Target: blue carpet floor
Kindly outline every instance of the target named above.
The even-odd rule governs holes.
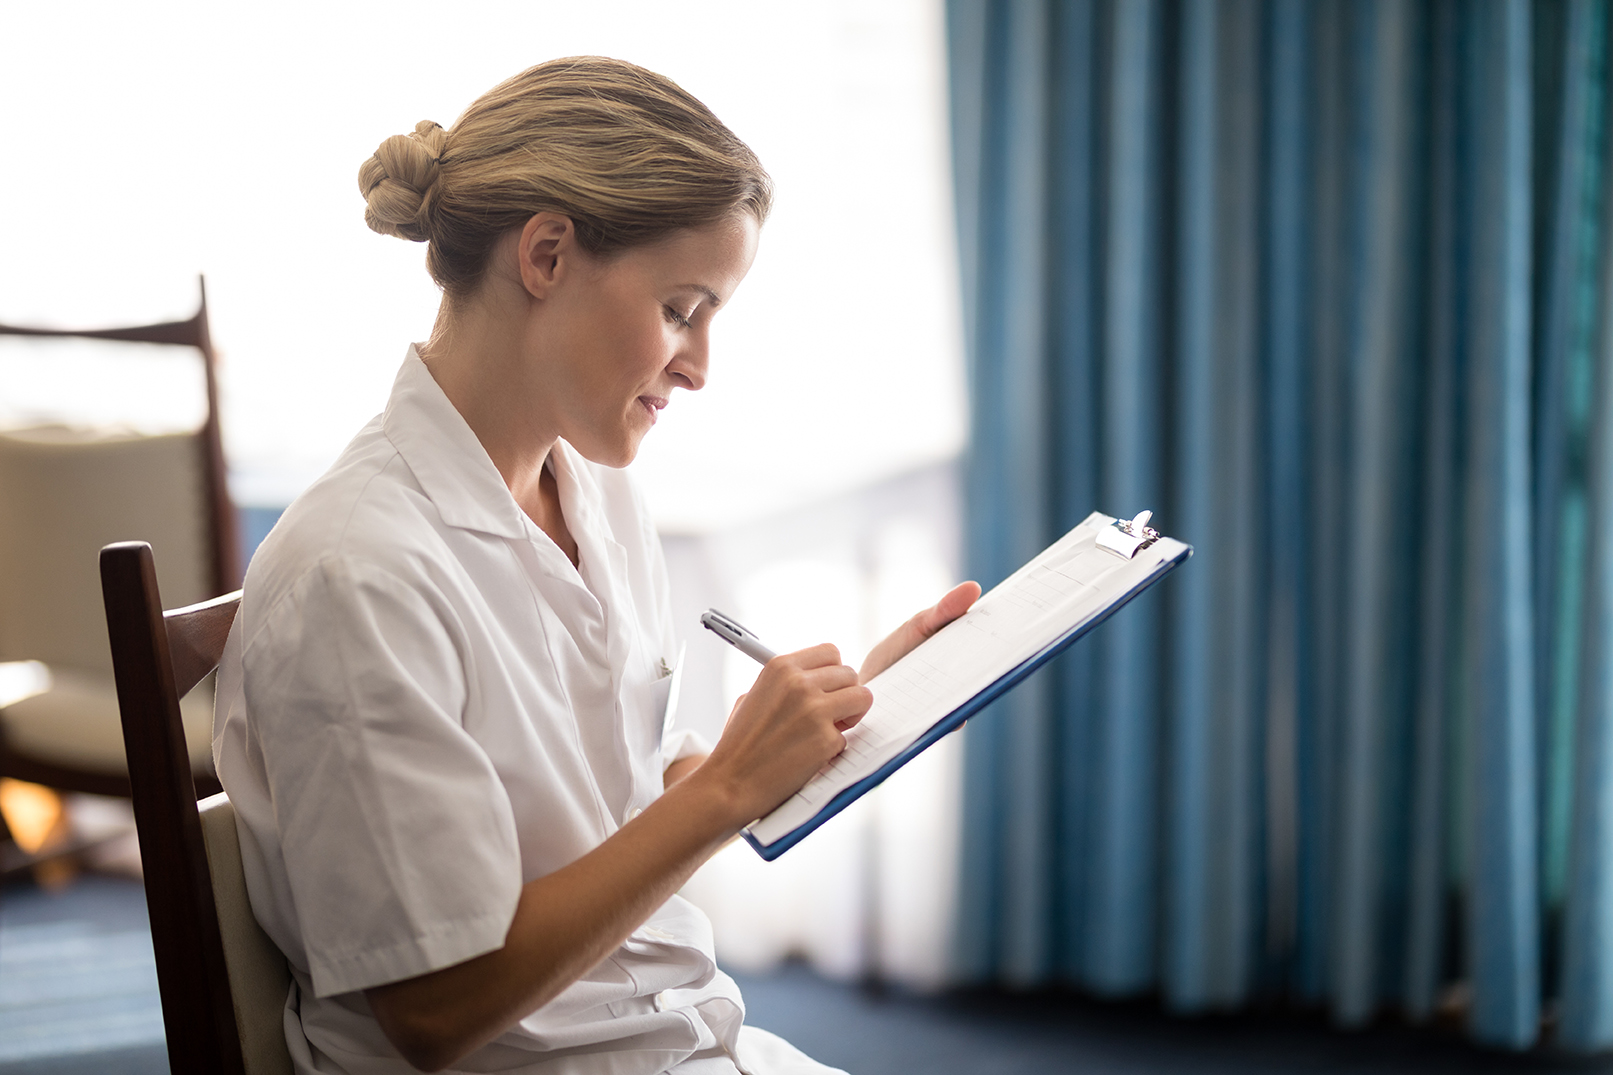
[[[842,1067],[855,1075],[1038,1075],[1073,1072],[1101,1075],[1259,1075],[1308,1072],[1342,1075],[1437,1073],[1525,1073],[1613,1072],[1613,1057],[1579,1058],[1540,1052],[1519,1055],[1478,1050],[1452,1030],[1383,1025],[1357,1032],[1334,1031],[1322,1018],[1286,1013],[1181,1019],[1167,1016],[1153,1002],[1099,1002],[1061,992],[1022,994],[967,990],[935,998],[869,991],[827,982],[801,967],[790,967],[775,976],[738,977],[747,1001],[747,1022],[779,1033],[822,1062]]]
[[[138,882],[87,875],[62,893],[50,893],[29,885],[10,885],[0,891],[0,1071],[8,1075],[81,1072],[166,1072],[159,998],[143,895]]]
[[[1070,1072],[1121,1075],[1328,1073],[1552,1073],[1613,1072],[1613,1057],[1579,1058],[1539,1051],[1521,1056],[1477,1050],[1451,1030],[1412,1029],[1388,1023],[1356,1034],[1335,1031],[1319,1018],[1285,1013],[1185,1019],[1168,1018],[1151,1003],[1104,1004],[1063,993],[1009,994],[982,991],[923,997],[827,982],[803,967],[792,966],[770,976],[739,976],[752,1023],[781,1034],[818,1059],[860,1075],[1029,1075]],[[136,882],[91,876],[54,895],[25,884],[0,887],[0,1075],[156,1075],[167,1070],[142,891]]]

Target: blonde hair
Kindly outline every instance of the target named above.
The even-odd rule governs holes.
[[[761,224],[771,207],[772,183],[755,154],[699,101],[668,79],[631,63],[602,57],[575,57],[542,63],[504,82],[473,103],[449,130],[424,120],[410,134],[388,137],[359,169],[359,186],[366,199],[365,221],[374,231],[428,244],[427,265],[433,279],[451,296],[465,296],[479,284],[495,240],[542,210],[571,218],[580,246],[591,254],[606,255],[661,238],[675,230],[712,224],[736,212],[750,212]]]

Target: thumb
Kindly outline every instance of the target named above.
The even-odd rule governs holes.
[[[922,616],[919,626],[925,637],[932,635],[942,627],[964,614],[981,595],[981,587],[975,581],[966,581],[955,587],[940,599],[935,606]]]

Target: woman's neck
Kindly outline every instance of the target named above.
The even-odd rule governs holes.
[[[558,438],[558,423],[532,403],[544,396],[521,387],[535,372],[522,319],[490,307],[488,302],[469,301],[455,308],[445,296],[430,341],[420,349],[420,356],[439,386],[478,439],[518,505],[576,564],[578,550],[562,515],[555,477],[544,466]]]

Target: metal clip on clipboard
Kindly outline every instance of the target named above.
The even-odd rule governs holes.
[[[1109,526],[1102,529],[1095,540],[1096,546],[1122,559],[1129,560],[1134,558],[1138,552],[1149,547],[1159,539],[1160,533],[1147,526],[1153,513],[1145,510],[1131,520],[1117,519]]]

